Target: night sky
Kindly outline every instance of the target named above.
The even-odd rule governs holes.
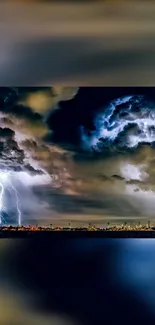
[[[155,202],[155,166],[154,162],[155,132],[155,88],[121,87],[72,87],[20,88],[0,88],[0,179],[4,187],[4,193],[1,203],[1,216],[4,223],[18,223],[18,208],[20,209],[22,224],[36,223],[46,225],[51,223],[63,225],[69,222],[82,225],[90,222],[102,225],[109,221],[113,223],[127,221],[132,222],[154,220]],[[14,188],[16,188],[19,200],[19,206],[17,207]]]

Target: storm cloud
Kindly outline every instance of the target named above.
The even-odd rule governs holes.
[[[104,223],[108,218],[125,219],[143,218],[147,217],[153,218],[155,189],[154,151],[155,135],[154,123],[155,115],[155,100],[153,88],[109,88],[48,87],[44,88],[6,88],[0,91],[1,106],[0,111],[0,169],[19,173],[22,182],[30,188],[37,199],[32,211],[36,208],[36,217],[27,211],[23,202],[23,207],[27,220],[34,219],[40,223],[49,222],[61,223],[68,219],[77,222],[84,222],[92,220]],[[28,202],[31,192],[28,196],[24,202]]]

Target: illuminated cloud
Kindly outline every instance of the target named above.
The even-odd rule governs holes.
[[[78,91],[78,89],[79,88],[75,87],[56,86],[49,88],[44,87],[46,88],[39,89],[33,92],[28,92],[23,95],[19,101],[19,103],[23,104],[31,108],[33,111],[38,113],[42,115],[46,114],[54,109],[56,109],[59,102],[59,101],[63,101],[71,99],[75,96]]]
[[[95,126],[95,130],[91,132],[91,136],[88,136],[83,127],[82,130],[82,137],[83,145],[89,149],[94,149],[98,151],[104,150],[107,146],[111,144],[116,150],[119,149],[125,150],[127,148],[135,148],[141,143],[149,143],[151,144],[155,142],[155,117],[154,104],[150,101],[146,100],[145,96],[138,95],[140,96],[127,96],[111,101],[107,108],[106,108],[97,115],[94,121]]]

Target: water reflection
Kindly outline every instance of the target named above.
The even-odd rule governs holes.
[[[18,324],[17,319],[24,324],[40,324],[40,320],[46,324],[78,324],[102,324],[105,322],[113,323],[118,321],[120,325],[129,324],[133,322],[144,324],[154,324],[155,318],[154,312],[155,292],[155,240],[129,239],[90,239],[51,240],[46,240],[42,241],[36,240],[1,240],[0,245],[0,281],[1,289],[0,296],[1,306],[0,320],[4,324]],[[8,305],[12,312],[11,317],[6,311]],[[14,322],[10,323],[14,318]]]

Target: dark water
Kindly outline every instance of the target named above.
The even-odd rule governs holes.
[[[155,318],[154,312],[155,308],[155,239],[83,239],[73,239],[51,240],[37,240],[29,239],[7,240],[1,239],[0,244],[0,282],[1,286],[0,299],[0,320],[3,325],[8,324],[29,324],[103,324],[115,324],[116,321],[120,324],[129,324],[133,323],[142,324],[154,324]],[[9,308],[10,312],[5,311]]]

